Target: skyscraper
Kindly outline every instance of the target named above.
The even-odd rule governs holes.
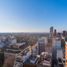
[[[67,33],[66,31],[63,31],[62,35],[65,37]]]
[[[57,34],[57,32],[55,28],[54,30],[54,36],[58,35]]]
[[[53,27],[54,26],[50,27],[50,37],[53,37]]]
[[[39,56],[42,52],[45,52],[45,47],[47,44],[47,38],[45,37],[43,37],[39,39],[38,42],[38,52]]]

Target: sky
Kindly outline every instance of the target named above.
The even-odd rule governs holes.
[[[67,1],[65,0],[0,0],[0,32],[49,32],[49,28],[52,26],[59,31],[66,30],[67,30]]]

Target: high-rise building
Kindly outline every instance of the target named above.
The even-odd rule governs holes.
[[[45,45],[47,44],[47,40],[46,39],[48,38],[45,37],[43,37],[39,39],[38,44],[38,52],[39,56],[42,52],[45,52]]]
[[[64,55],[65,59],[66,61],[67,60],[67,36],[65,39],[65,48]],[[67,67],[67,63],[65,60],[65,66],[66,67]]]
[[[67,31],[63,31],[62,35],[65,37],[67,33]]]
[[[50,37],[53,37],[53,27],[50,27]]]
[[[54,36],[58,35],[57,34],[56,28],[54,31]]]
[[[3,67],[4,61],[4,52],[0,52],[0,67]]]

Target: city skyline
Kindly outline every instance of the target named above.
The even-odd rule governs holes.
[[[17,0],[0,0],[0,32],[49,32],[49,28],[52,26],[59,31],[65,30],[67,29],[67,25],[66,27],[67,23],[67,1],[65,0],[19,0],[21,1]]]

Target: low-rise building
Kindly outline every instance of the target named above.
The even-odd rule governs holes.
[[[27,46],[25,49],[18,54],[16,55],[15,64],[14,62],[14,67],[20,67],[31,55],[31,46]],[[19,64],[19,65],[18,66],[18,64]]]

